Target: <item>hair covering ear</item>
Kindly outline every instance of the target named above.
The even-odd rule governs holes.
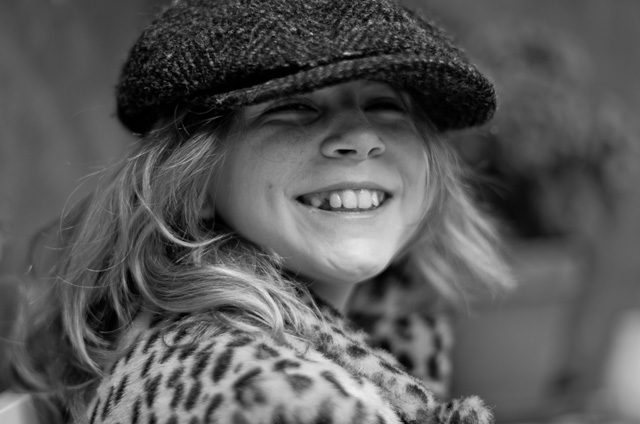
[[[202,205],[200,209],[200,217],[203,219],[210,219],[214,218],[215,212],[215,210],[212,199],[211,200],[209,196],[207,196]]]

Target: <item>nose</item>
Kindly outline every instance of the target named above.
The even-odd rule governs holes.
[[[323,141],[321,147],[321,151],[324,156],[330,158],[337,158],[350,159],[359,161],[378,156],[385,152],[385,144],[374,127],[367,121],[366,117],[353,113],[346,113],[339,117],[335,117],[328,134]]]

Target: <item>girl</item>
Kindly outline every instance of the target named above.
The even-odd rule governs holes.
[[[487,122],[496,108],[493,87],[434,24],[389,0],[180,0],[164,11],[138,39],[125,63],[117,89],[119,119],[140,138],[130,155],[102,176],[95,190],[61,219],[49,294],[22,326],[27,341],[13,357],[16,382],[44,398],[62,421],[101,423],[295,422],[398,423],[491,423],[491,414],[476,397],[441,403],[446,391],[449,340],[443,300],[468,284],[508,285],[509,277],[496,253],[493,228],[468,198],[455,157],[440,133]],[[354,321],[370,333],[356,329]]]

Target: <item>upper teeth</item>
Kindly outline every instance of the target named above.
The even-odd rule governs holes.
[[[301,200],[305,203],[317,208],[334,209],[369,209],[378,207],[385,197],[385,193],[379,190],[360,189],[354,190],[350,189],[342,190],[317,193],[302,196]]]

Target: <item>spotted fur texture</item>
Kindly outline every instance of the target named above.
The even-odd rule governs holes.
[[[449,396],[451,378],[451,359],[453,344],[453,330],[450,307],[436,291],[433,287],[416,281],[405,274],[403,267],[394,267],[368,283],[359,285],[350,300],[348,307],[348,318],[368,334],[368,345],[381,348],[393,354],[409,373],[421,379],[434,394],[443,400]]]
[[[289,335],[282,342],[264,334],[251,334],[230,330],[214,320],[199,324],[188,317],[158,318],[143,316],[138,318],[135,328],[128,336],[135,339],[133,347],[113,365],[105,379],[101,381],[87,411],[87,419],[91,424],[184,423],[301,423],[452,423],[487,424],[492,422],[491,414],[478,398],[473,397],[447,402],[441,402],[430,388],[439,385],[410,375],[396,357],[384,349],[372,347],[366,342],[372,337],[363,331],[356,329],[332,307],[317,300],[324,321],[310,315],[315,330],[310,341]],[[427,329],[433,334],[433,325],[428,320],[414,328],[421,321],[410,319],[401,325],[407,333],[403,337]]]

